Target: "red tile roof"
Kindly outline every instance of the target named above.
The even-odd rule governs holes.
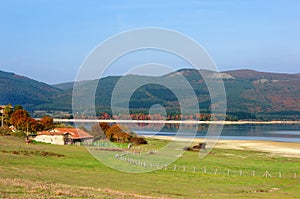
[[[47,131],[38,132],[38,135],[61,135],[70,134],[70,137],[73,139],[80,139],[93,138],[93,136],[86,132],[80,129],[76,128],[55,128],[55,129]]]

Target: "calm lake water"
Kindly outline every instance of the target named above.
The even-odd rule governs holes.
[[[220,138],[220,139],[237,140],[266,140],[288,142],[300,142],[300,124],[242,124],[237,125],[224,125]],[[150,128],[145,128],[141,130],[137,129],[134,131],[141,135],[148,135],[171,136],[175,136],[178,128],[172,126],[168,128],[165,127],[159,131],[154,130]],[[198,138],[203,138],[206,136],[207,130],[208,125],[198,125],[198,130],[196,136]],[[191,132],[191,127],[188,126],[183,128],[187,133]]]
[[[293,142],[300,142],[300,124],[233,124],[229,125],[224,125],[222,132],[219,139],[236,140],[268,140],[272,141]],[[122,124],[129,127],[133,131],[140,135],[145,135],[149,136],[153,135],[162,136],[175,136],[180,124],[167,124],[163,126],[160,124],[140,124],[134,125],[129,123],[127,124]],[[198,129],[196,136],[198,138],[205,138],[209,124],[187,124],[182,124],[183,134],[184,137],[189,137],[189,133],[193,130],[190,129]],[[98,123],[80,123],[88,129],[92,129],[90,127]],[[75,125],[70,123],[69,123],[67,124]]]

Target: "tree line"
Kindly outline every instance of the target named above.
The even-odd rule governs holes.
[[[16,105],[13,107],[11,104],[5,106],[2,112],[1,118],[3,122],[1,128],[2,135],[5,132],[10,132],[8,131],[14,130],[20,132],[26,132],[26,134],[34,134],[39,131],[42,131],[52,129],[54,126],[53,122],[53,118],[49,117],[50,116],[45,116],[40,120],[36,120],[30,116],[29,112],[22,107],[21,105]]]

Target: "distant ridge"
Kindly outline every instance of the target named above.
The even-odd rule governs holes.
[[[64,90],[68,90],[73,88],[74,82],[68,82],[64,83],[54,84],[52,86],[59,89]]]
[[[233,70],[225,71],[222,73],[226,73],[231,75],[237,78],[258,79],[265,78],[281,80],[287,79],[289,79],[287,80],[299,78],[297,76],[297,74],[279,73],[264,72],[260,72],[255,70],[245,69],[242,69],[238,70]],[[298,74],[300,74],[299,72]]]
[[[228,112],[246,112],[258,115],[268,115],[273,118],[300,118],[300,73],[293,74],[262,72],[247,69],[243,70],[233,70],[217,73],[210,71],[200,71],[207,74],[211,78],[218,76],[223,78],[227,96],[227,102]],[[51,85],[36,81],[29,78],[11,73],[0,71],[0,104],[20,104],[33,110],[62,110],[71,111],[73,82]],[[169,90],[158,85],[147,85],[138,89],[132,97],[130,105],[133,110],[137,111],[145,111],[154,104],[160,104],[164,106],[169,110],[178,110],[178,104],[176,96]],[[152,78],[162,79],[165,81],[172,81],[174,75],[182,75],[187,79],[198,97],[199,105],[200,109],[205,112],[210,110],[210,102],[209,93],[204,80],[195,69],[182,69],[159,77],[155,77],[134,75],[130,75],[126,77],[133,81],[141,79]],[[111,76],[100,79],[96,94],[96,104],[98,112],[110,112],[111,96],[115,85],[121,76]],[[81,81],[78,88],[83,89],[81,93],[84,98],[84,92],[90,87],[93,82],[99,80]]]
[[[52,103],[52,96],[56,93],[61,92],[61,90],[52,86],[17,74],[0,70],[0,104],[20,104],[29,110],[36,109],[36,107],[42,104],[47,104]]]
[[[75,82],[65,82],[67,83],[53,84],[52,86],[59,89],[64,90],[68,90],[73,89],[74,83]],[[82,85],[86,83],[90,82],[90,80],[86,80],[84,81],[80,81],[79,84],[83,84]]]

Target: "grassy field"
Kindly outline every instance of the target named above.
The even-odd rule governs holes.
[[[95,159],[84,146],[61,146],[46,144],[25,144],[23,140],[15,137],[0,137],[0,198],[198,198],[202,197],[217,198],[294,198],[300,197],[300,178],[293,173],[300,175],[300,159],[276,156],[261,152],[221,149],[215,149],[203,159],[198,159],[198,153],[192,152],[187,152],[175,162],[166,168],[148,173],[135,174],[122,172],[108,168]],[[149,139],[149,145],[139,148],[133,147],[133,150],[146,150],[159,148],[168,141]],[[266,170],[273,176],[268,178],[262,176]],[[231,175],[227,174],[229,168]],[[253,170],[255,170],[255,176],[253,176]],[[176,171],[173,170],[176,164]],[[278,176],[281,171],[281,178]]]

